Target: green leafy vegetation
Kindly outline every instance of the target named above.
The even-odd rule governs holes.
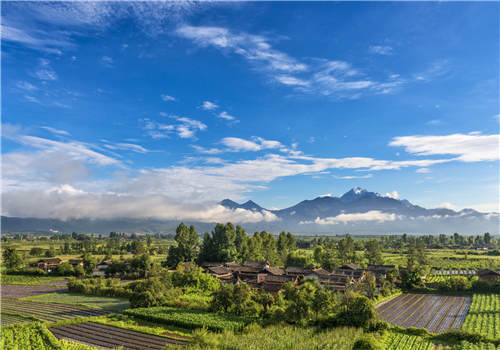
[[[6,327],[2,327],[1,334],[1,344],[0,348],[4,350],[16,350],[20,349],[27,350],[33,349],[34,350],[47,350],[62,349],[57,340],[43,325],[37,323],[35,324],[10,326]]]
[[[474,294],[471,306],[462,327],[463,330],[480,334],[488,337],[494,339],[500,338],[500,294]]]
[[[272,350],[283,349],[292,350],[315,349],[347,350],[351,350],[354,344],[363,334],[362,329],[342,327],[329,330],[320,330],[310,327],[306,328],[284,324],[279,324],[262,328],[255,324],[251,324],[244,329],[242,333],[238,333],[227,331],[220,334],[211,334],[200,330],[196,331],[195,338],[193,344],[187,347],[191,350],[206,349],[241,350],[251,350],[255,349],[264,350]]]
[[[200,310],[182,309],[170,307],[151,307],[149,308],[142,308],[126,310],[125,314],[146,320],[185,328],[201,328],[206,327],[207,329],[219,332],[226,330],[241,330],[247,324],[255,320],[254,318],[227,314],[220,314],[212,313]]]

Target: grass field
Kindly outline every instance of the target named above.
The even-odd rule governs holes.
[[[198,310],[185,309],[170,307],[152,307],[148,308],[129,309],[125,311],[126,314],[135,317],[149,321],[154,322],[171,325],[184,328],[192,328],[192,329],[205,327],[210,330],[214,331],[235,330],[240,330],[246,325],[254,320],[254,318],[225,314],[219,314]]]
[[[53,293],[23,298],[23,300],[28,300],[38,302],[55,303],[86,306],[92,308],[98,308],[110,311],[118,311],[120,312],[131,307],[128,299],[113,297],[106,297],[90,295],[84,295],[76,293],[60,292],[62,293]]]
[[[363,335],[363,330],[355,328],[337,328],[323,331],[319,331],[312,327],[302,328],[285,324],[281,324],[263,328],[253,325],[246,328],[242,334],[236,334],[232,332],[226,332],[214,335],[211,340],[211,346],[204,347],[196,344],[186,347],[191,350],[196,349],[211,349],[252,350],[256,349],[263,350],[279,350],[283,349],[292,350],[314,349],[345,350],[351,350],[356,340]]]

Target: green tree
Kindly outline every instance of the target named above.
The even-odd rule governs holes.
[[[338,255],[340,260],[342,264],[345,264],[355,262],[356,258],[354,243],[354,241],[348,233],[345,237],[338,242]]]
[[[183,222],[177,227],[176,232],[175,239],[177,243],[177,247],[170,247],[169,252],[167,259],[167,266],[177,266],[180,262],[184,262],[193,261],[196,255],[196,247],[198,243],[199,238],[194,226],[187,227]]]
[[[4,249],[2,256],[3,264],[9,269],[16,269],[22,267],[23,263],[23,261],[21,257],[18,253],[15,248],[12,248],[8,247]]]
[[[67,262],[66,262],[57,266],[56,270],[55,268],[55,272],[57,275],[64,276],[71,276],[75,274],[75,271],[72,265]]]
[[[40,256],[42,255],[44,250],[42,248],[38,247],[35,247],[31,248],[29,255],[30,254],[32,256]]]
[[[96,266],[97,262],[96,260],[90,252],[86,252],[83,256],[82,258],[84,266],[83,267],[86,273],[91,275]]]
[[[368,261],[369,264],[374,265],[382,265],[384,262],[380,246],[376,240],[369,240],[365,245],[365,257]]]
[[[56,255],[56,251],[54,246],[52,244],[49,249],[45,252],[45,256],[50,258],[51,257],[55,257]]]

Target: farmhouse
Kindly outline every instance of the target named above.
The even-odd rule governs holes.
[[[105,260],[98,264],[91,274],[94,276],[105,276],[105,272],[108,267],[108,266],[112,264],[112,261],[110,260]]]
[[[54,268],[61,264],[62,262],[63,261],[59,258],[51,258],[47,259],[44,259],[39,261],[38,264],[38,268],[42,269],[46,272],[51,272],[53,268]]]
[[[290,266],[286,267],[285,271],[287,275],[304,276],[312,272],[313,270],[314,269],[300,267],[294,266]]]
[[[477,272],[477,274],[480,280],[482,280],[490,282],[494,282],[500,277],[500,273],[497,272],[489,269],[485,269]]]
[[[84,265],[83,260],[79,259],[70,259],[68,262],[74,267],[80,266],[83,267]]]
[[[231,270],[225,267],[221,266],[211,266],[207,268],[207,272],[212,276],[218,278],[222,280],[229,280],[233,278],[233,274]]]

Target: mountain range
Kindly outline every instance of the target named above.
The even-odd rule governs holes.
[[[471,209],[455,210],[444,208],[427,209],[413,204],[408,200],[395,198],[391,195],[384,195],[356,187],[339,197],[329,196],[321,196],[311,200],[305,200],[291,207],[277,210],[266,209],[251,200],[241,204],[229,199],[222,200],[219,204],[224,207],[235,211],[242,210],[265,214],[268,220],[260,222],[242,223],[243,227],[250,232],[264,230],[275,232],[285,230],[300,234],[322,234],[361,233],[365,234],[398,233],[413,233],[430,234],[459,232],[465,234],[480,234],[487,232],[499,235],[500,217],[498,213],[484,213]],[[83,232],[106,233],[111,231],[130,232],[174,232],[179,221],[152,219],[71,219],[67,220],[2,217],[2,232],[48,231],[48,229],[63,232]],[[198,231],[209,231],[214,223],[186,222],[195,225]]]

